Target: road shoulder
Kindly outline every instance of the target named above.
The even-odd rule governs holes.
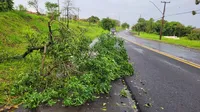
[[[39,112],[67,112],[65,111],[74,112],[138,112],[138,110],[135,102],[134,99],[133,101],[130,93],[127,89],[127,87],[126,85],[122,79],[118,79],[120,80],[117,80],[112,83],[112,87],[110,93],[106,95],[99,95],[97,99],[94,101],[88,102],[81,106],[73,107],[64,107],[61,102],[52,107],[46,106],[41,106],[36,110]],[[22,108],[20,108],[15,111],[16,112],[29,112],[29,111]],[[122,95],[124,91],[127,96],[126,97],[122,96]]]

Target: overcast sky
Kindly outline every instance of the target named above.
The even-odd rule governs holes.
[[[141,14],[141,16],[146,19],[152,18],[157,19],[161,17],[162,16],[160,12],[149,2],[149,0],[74,0],[74,6],[79,7],[81,11],[80,14],[80,18],[87,18],[93,15],[103,18],[108,17],[120,20],[122,22],[127,22],[132,25],[136,23]],[[166,15],[168,15],[196,10],[200,9],[200,5],[196,6],[195,4],[195,0],[171,0],[171,4],[167,4]],[[173,21],[178,21],[184,24],[185,25],[191,25],[200,28],[200,14],[193,17],[191,13],[186,14],[174,16],[166,17],[166,20]],[[28,9],[34,11],[27,4],[27,0],[14,0],[15,4],[16,5],[21,4],[25,5]],[[39,5],[42,11],[45,12],[45,8],[44,5],[46,1],[55,2],[57,2],[57,0],[39,0]],[[163,10],[163,5],[160,0],[151,0],[152,1],[161,9],[159,10]],[[64,0],[60,0],[60,1],[61,6]]]

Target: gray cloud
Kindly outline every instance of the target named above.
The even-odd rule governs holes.
[[[86,18],[92,15],[95,15],[101,17],[99,18],[109,17],[117,19],[119,19],[123,22],[127,22],[131,24],[132,25],[136,23],[140,15],[146,19],[152,18],[157,19],[161,17],[162,16],[158,10],[149,2],[149,0],[74,0],[74,4],[76,7],[80,7],[81,10],[80,15],[81,18]],[[194,0],[171,0],[171,3],[167,5],[166,15],[174,14],[182,12],[185,12],[193,10],[200,9],[200,5],[198,6],[195,5]],[[200,15],[193,16],[189,12],[189,14],[180,15],[168,17],[166,17],[166,20],[173,21],[178,21],[184,24],[185,25],[190,25],[198,27],[200,27],[199,21],[200,19]],[[22,4],[28,7],[30,11],[31,10],[34,10],[27,6],[27,1],[29,0],[14,0],[15,4],[15,5]],[[44,4],[46,1],[57,2],[57,0],[39,0],[41,9],[45,10]],[[160,0],[150,0],[152,1],[162,10],[163,10],[163,4],[161,4]],[[60,0],[62,5],[63,0]]]

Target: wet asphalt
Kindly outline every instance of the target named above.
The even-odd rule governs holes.
[[[125,41],[125,46],[127,50],[128,54],[130,58],[130,62],[133,64],[135,71],[135,75],[130,77],[126,77],[126,81],[131,91],[135,98],[138,102],[139,107],[142,112],[200,112],[200,69],[191,66],[175,60],[143,48],[127,41]],[[134,41],[140,42],[140,44],[151,47],[188,60],[198,63],[200,62],[200,53],[199,51],[181,47],[171,45],[142,39],[137,38],[130,35],[127,31],[123,31],[118,34],[120,37]]]
[[[141,44],[152,48],[160,51],[165,52],[172,55],[188,60],[198,64],[200,64],[200,50],[196,50],[183,47],[174,45],[167,44],[154,41],[143,39],[131,36],[131,33],[128,31],[123,31],[118,33],[119,36],[123,36],[123,38],[128,40],[136,42]]]

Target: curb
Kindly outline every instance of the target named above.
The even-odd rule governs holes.
[[[135,101],[138,111],[138,112],[142,112],[136,97],[135,96],[133,91],[131,91],[130,86],[128,83],[128,81],[126,80],[128,77],[126,77],[122,78],[124,81],[127,87],[127,88],[131,94],[132,99]],[[134,74],[130,76],[129,77],[132,77]]]

